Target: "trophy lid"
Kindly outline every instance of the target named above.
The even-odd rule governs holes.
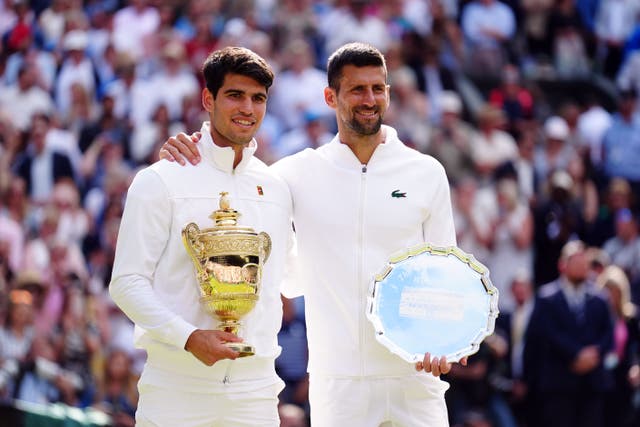
[[[215,223],[215,227],[203,230],[203,232],[222,232],[219,234],[228,234],[231,232],[235,232],[243,234],[258,234],[250,227],[237,226],[237,221],[241,214],[236,210],[231,208],[229,199],[228,198],[228,192],[220,192],[219,209],[212,212],[209,216]]]

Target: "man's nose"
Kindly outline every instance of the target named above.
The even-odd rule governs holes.
[[[362,102],[367,105],[374,105],[375,103],[375,95],[372,88],[367,88],[369,89],[365,89],[363,93]]]

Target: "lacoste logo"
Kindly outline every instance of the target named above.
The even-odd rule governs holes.
[[[406,192],[400,192],[400,190],[394,190],[391,194],[392,197],[397,198],[406,198]]]

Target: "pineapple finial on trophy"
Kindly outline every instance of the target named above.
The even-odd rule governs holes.
[[[209,217],[214,220],[217,226],[236,226],[240,213],[230,207],[230,202],[228,196],[229,192],[222,191],[221,193],[220,191],[219,209],[213,212]]]

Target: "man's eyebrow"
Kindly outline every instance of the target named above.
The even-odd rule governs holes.
[[[268,96],[266,92],[260,92],[250,93],[250,95],[247,91],[240,89],[231,88],[224,91],[224,94],[241,94],[243,95],[248,94],[252,97],[256,97],[267,98],[267,95]]]
[[[228,94],[244,94],[245,92],[246,91],[239,89],[232,88],[228,89],[223,93]]]

